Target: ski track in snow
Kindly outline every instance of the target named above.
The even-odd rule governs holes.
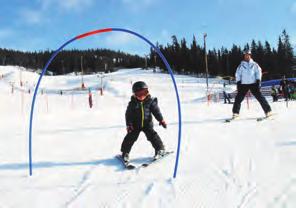
[[[79,182],[76,186],[75,191],[74,189],[75,193],[75,194],[70,200],[65,203],[65,207],[68,207],[89,187],[89,183],[88,181],[90,177],[90,175],[95,167],[94,165],[93,167],[92,167],[87,171],[86,171]]]
[[[269,207],[273,208],[280,207],[286,207],[290,200],[292,201],[296,196],[296,178],[294,178],[289,181],[288,182],[286,186],[282,189],[278,195],[274,197],[272,201],[269,203]],[[293,204],[294,206],[296,205],[295,200]]]

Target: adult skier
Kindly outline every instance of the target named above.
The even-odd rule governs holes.
[[[157,133],[153,128],[152,115],[157,119],[159,123],[163,128],[167,128],[167,124],[164,120],[159,108],[157,98],[153,98],[149,93],[147,84],[142,81],[138,81],[133,84],[132,88],[133,94],[129,103],[125,114],[127,130],[127,134],[124,139],[121,146],[122,158],[126,163],[129,159],[129,154],[134,143],[137,139],[141,131],[143,131],[155,150],[154,158],[156,159],[162,156],[165,152],[163,143],[161,139]]]
[[[260,84],[262,76],[262,71],[260,67],[251,57],[251,51],[249,50],[245,50],[247,51],[244,51],[243,59],[240,64],[237,68],[235,76],[236,77],[237,87],[237,94],[235,98],[235,100],[232,111],[233,115],[232,119],[235,119],[239,117],[240,107],[241,107],[241,103],[244,99],[245,96],[250,89],[251,92],[259,102],[265,113],[266,117],[272,116],[271,115],[271,108],[270,106],[263,95],[261,94],[260,89]]]

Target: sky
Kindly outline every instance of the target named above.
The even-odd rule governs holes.
[[[243,46],[252,40],[269,41],[273,47],[277,47],[277,40],[283,29],[286,29],[290,36],[293,47],[296,47],[296,0],[210,0],[206,1],[196,0],[82,0],[32,0],[28,1],[20,0],[2,0],[0,8],[0,47],[27,51],[54,50],[70,39],[82,33],[97,29],[115,27],[129,29],[139,33],[154,43],[166,44],[171,42],[171,36],[176,35],[179,40],[185,37],[189,46],[195,34],[198,44],[203,45],[203,33],[207,33],[207,45],[209,49],[225,47],[229,48],[234,44]],[[92,36],[72,43],[66,49],[77,48],[81,49],[94,48],[106,48],[124,51],[129,53],[143,55],[149,53],[149,46],[141,40],[128,34],[117,32]]]

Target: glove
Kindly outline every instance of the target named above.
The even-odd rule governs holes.
[[[132,124],[129,124],[129,126],[128,124],[126,128],[127,132],[127,133],[131,133],[134,129]]]
[[[260,89],[261,88],[261,84],[260,80],[256,80],[256,86]]]
[[[237,84],[237,90],[239,90],[241,86],[241,81],[238,81]]]
[[[167,125],[165,121],[163,120],[159,122],[159,126],[160,124],[163,128],[167,128]]]

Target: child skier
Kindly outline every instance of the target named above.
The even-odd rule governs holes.
[[[121,146],[122,158],[126,163],[129,159],[129,154],[134,143],[137,139],[141,131],[143,131],[155,150],[155,158],[161,157],[165,152],[163,143],[161,139],[157,133],[153,128],[152,115],[158,120],[159,124],[164,128],[168,127],[167,126],[166,122],[165,122],[161,113],[157,102],[157,98],[152,98],[148,91],[148,87],[145,82],[139,81],[134,83],[132,88],[133,94],[127,108],[125,116],[126,120],[126,124],[127,134],[124,139]]]

